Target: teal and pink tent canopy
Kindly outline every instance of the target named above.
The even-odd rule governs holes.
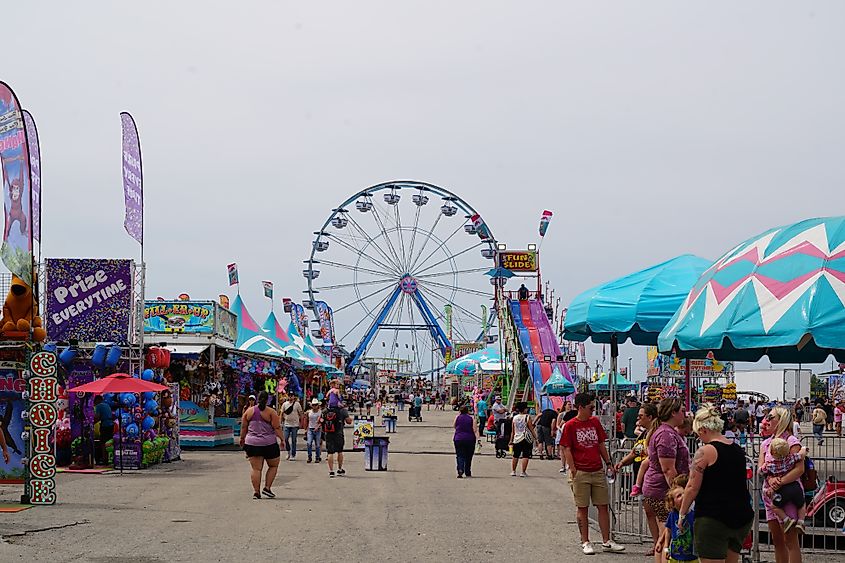
[[[278,344],[266,335],[264,330],[259,326],[246,308],[240,295],[238,295],[233,302],[230,310],[237,315],[238,323],[238,330],[236,344],[236,348],[241,351],[250,352],[282,357],[286,356],[283,347]]]
[[[280,325],[272,311],[263,326],[259,326],[246,308],[239,294],[233,302],[230,310],[238,316],[238,332],[236,344],[236,348],[242,351],[289,358],[308,368],[316,368],[335,375],[339,371],[331,365],[319,352],[314,346],[303,339],[291,324],[286,332]]]
[[[263,331],[283,350],[288,357],[300,363],[305,367],[311,368],[317,366],[293,341],[286,331],[280,325],[273,311],[271,311],[267,319],[262,327]]]
[[[288,324],[287,333],[293,342],[304,354],[304,355],[320,369],[324,369],[332,373],[338,373],[339,370],[333,367],[330,363],[317,349],[310,340],[310,336],[306,339],[301,335],[292,321]]]

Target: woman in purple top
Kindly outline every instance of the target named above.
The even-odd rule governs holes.
[[[454,437],[454,441],[457,463],[457,478],[468,477],[472,476],[471,466],[476,444],[477,428],[477,422],[475,418],[468,413],[468,406],[462,405],[459,413],[455,420],[454,425],[455,430]]]
[[[777,563],[801,563],[802,557],[800,549],[799,530],[797,526],[784,533],[782,524],[773,511],[772,499],[768,492],[775,491],[781,486],[795,481],[799,482],[804,469],[804,464],[800,463],[795,466],[792,471],[770,483],[768,479],[763,481],[763,501],[766,511],[766,517],[772,542],[775,549],[775,559]],[[792,434],[793,420],[789,410],[783,407],[774,407],[765,417],[761,424],[760,433],[767,437],[761,444],[758,465],[760,469],[767,463],[771,462],[773,458],[769,451],[771,442],[776,436],[785,439],[790,447],[790,453],[798,453],[801,449],[801,441]],[[794,519],[798,515],[794,507],[790,505],[787,509],[787,516]]]
[[[280,450],[277,438],[284,440],[279,415],[271,408],[267,408],[268,395],[266,391],[262,391],[258,397],[258,405],[247,408],[243,415],[241,423],[240,445],[244,450],[251,466],[251,480],[254,491],[254,499],[260,500],[262,493],[269,498],[276,498],[271,488],[276,475],[280,459]],[[261,490],[261,474],[265,460],[268,467],[265,477],[265,486]]]
[[[660,536],[669,514],[664,500],[675,477],[682,474],[689,474],[690,457],[688,448],[684,440],[676,429],[685,419],[682,400],[678,398],[668,398],[661,401],[658,407],[658,416],[653,422],[647,438],[649,466],[645,474],[642,490],[643,494],[643,503],[649,527],[655,543]]]

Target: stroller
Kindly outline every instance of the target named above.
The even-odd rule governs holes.
[[[497,422],[496,427],[497,433],[495,443],[495,452],[497,458],[505,458],[508,456],[509,448],[509,443],[512,430],[512,422],[510,416]]]
[[[422,418],[421,413],[422,409],[421,406],[416,406],[412,404],[409,407],[409,422],[416,420],[418,422],[422,422]]]

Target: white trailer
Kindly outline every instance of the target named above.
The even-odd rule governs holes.
[[[810,379],[813,371],[806,369],[782,369],[780,370],[736,370],[735,375],[735,380],[737,387],[737,393],[741,396],[743,391],[754,391],[765,394],[773,401],[781,401],[789,403],[810,396]]]

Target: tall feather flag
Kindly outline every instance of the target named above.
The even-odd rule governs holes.
[[[238,272],[237,263],[232,263],[227,265],[228,276],[229,280],[229,286],[235,285],[239,285]]]
[[[40,243],[41,239],[41,184],[40,151],[37,127],[31,114],[26,110],[22,110],[27,137],[30,162],[31,181],[32,213],[32,236],[34,240]]]
[[[552,211],[544,210],[541,217],[539,227],[539,231],[540,237],[544,237],[546,233],[551,219],[553,214]]]
[[[31,176],[29,150],[22,113],[17,97],[7,84],[0,82],[0,162],[5,214],[5,226],[0,253],[2,261],[11,273],[20,277],[28,284],[32,284],[34,266],[33,259]]]
[[[123,182],[125,201],[125,215],[124,226],[128,234],[143,246],[144,213],[143,196],[143,180],[140,143],[136,124],[132,116],[127,112],[121,112],[123,159],[122,157],[123,173]]]
[[[272,302],[273,296],[273,281],[263,281],[262,283],[265,297],[270,299]]]

